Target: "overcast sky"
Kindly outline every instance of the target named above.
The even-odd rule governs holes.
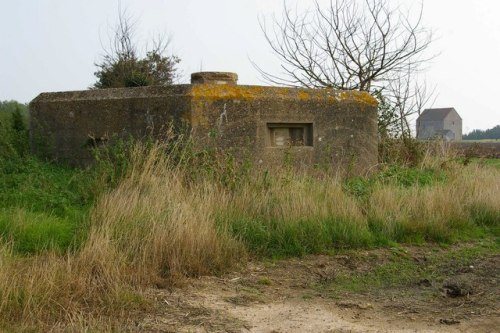
[[[94,81],[95,63],[102,54],[103,44],[107,44],[109,33],[117,20],[118,0],[0,0],[0,100],[14,100],[28,102],[42,92],[87,89]],[[184,74],[183,82],[187,82],[190,72],[218,70],[239,73],[239,84],[264,84],[249,59],[272,72],[278,71],[279,67],[263,37],[258,18],[270,18],[273,13],[280,15],[284,0],[121,0],[121,4],[137,21],[137,40],[146,40],[157,34],[171,35],[171,51],[182,59],[180,68]],[[425,0],[424,5],[424,25],[434,30],[436,38],[432,46],[432,52],[441,53],[429,66],[426,76],[428,82],[436,86],[438,95],[433,107],[455,107],[463,119],[464,131],[490,128],[500,123],[499,81],[500,77],[500,0]],[[299,11],[312,6],[313,0],[285,0],[294,8],[298,2]],[[400,0],[405,5],[415,5],[418,1]]]

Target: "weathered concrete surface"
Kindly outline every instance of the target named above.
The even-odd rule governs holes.
[[[376,100],[368,94],[360,92],[335,91],[328,89],[307,89],[254,86],[241,86],[229,84],[204,84],[164,87],[143,87],[51,93],[42,93],[30,103],[32,138],[32,146],[35,151],[45,151],[52,158],[72,164],[86,164],[90,161],[89,142],[93,138],[103,143],[114,135],[132,135],[138,137],[151,133],[157,138],[168,124],[185,122],[191,129],[195,143],[201,148],[215,142],[219,147],[229,150],[238,156],[250,156],[255,163],[267,167],[282,163],[285,156],[296,165],[307,167],[318,165],[326,165],[356,174],[363,174],[377,163],[377,125]],[[288,146],[273,146],[269,124],[279,124],[286,127],[290,124],[312,128],[311,143]]]
[[[236,73],[226,72],[197,72],[191,74],[191,84],[226,84],[235,85],[237,84],[238,76]]]
[[[186,93],[188,86],[173,86],[171,87],[148,87],[111,89],[49,93],[42,93],[31,102],[29,106],[32,138],[31,142],[34,152],[44,152],[51,158],[73,165],[86,165],[92,160],[90,149],[93,137],[99,141],[105,141],[116,135],[125,138],[130,135],[141,138],[151,132],[157,134],[169,123],[187,118],[190,111],[190,101]]]

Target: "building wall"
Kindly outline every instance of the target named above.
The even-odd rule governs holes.
[[[221,147],[236,149],[241,154],[246,154],[250,151],[256,164],[268,167],[282,163],[284,159],[291,159],[297,166],[328,165],[358,174],[377,164],[377,126],[376,101],[366,93],[356,92],[335,92],[331,90],[320,90],[250,86],[193,85],[191,91],[193,107],[193,115],[203,115],[192,119],[194,133],[199,142],[208,137],[210,131],[216,131]],[[285,126],[309,125],[312,129],[311,145],[280,147],[272,146],[270,128],[273,123]]]
[[[419,119],[418,122],[418,126],[417,131],[419,140],[420,139],[429,139],[435,137],[437,131],[443,130],[444,128],[444,124],[442,120],[423,120]]]
[[[106,144],[115,134],[124,137],[131,135],[140,137],[152,132],[157,138],[161,133],[161,129],[171,123],[185,123],[191,128],[194,141],[200,149],[214,143],[238,156],[249,156],[255,164],[267,168],[280,164],[286,157],[299,167],[310,167],[316,165],[326,165],[355,174],[363,174],[377,164],[377,101],[367,93],[309,89],[209,84],[194,84],[168,87],[144,87],[41,94],[30,103],[33,151],[44,152],[54,159],[77,165],[87,164],[91,161],[90,146],[94,137],[98,144]],[[302,144],[277,146],[283,139],[287,140],[298,135],[304,138]]]
[[[454,134],[454,140],[452,141],[461,141],[462,139],[462,120],[459,115],[455,112],[451,112],[445,117],[444,122],[444,129],[448,129],[452,131]]]
[[[429,139],[441,136],[447,140],[458,141],[462,141],[462,120],[457,112],[452,108],[446,115],[443,119],[433,120],[417,118],[417,139]],[[438,118],[434,113],[433,118]],[[445,132],[447,131],[451,131],[453,133]]]
[[[42,93],[30,103],[31,139],[32,150],[36,153],[42,153],[55,160],[72,165],[86,165],[92,160],[91,147],[95,144],[104,144],[116,137],[126,138],[131,135],[135,137],[142,137],[153,131],[156,136],[162,131],[162,127],[174,121],[186,118],[190,110],[190,103],[185,93],[188,86],[174,86],[172,87],[145,87],[129,89],[125,88],[51,93]]]

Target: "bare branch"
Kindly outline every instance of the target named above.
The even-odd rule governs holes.
[[[435,56],[427,54],[432,41],[432,32],[422,26],[423,5],[413,12],[390,6],[388,0],[330,0],[329,6],[323,7],[316,1],[313,9],[300,14],[292,10],[284,3],[284,9],[280,19],[273,17],[271,30],[266,25],[265,20],[260,21],[261,28],[272,51],[281,62],[281,73],[270,73],[253,63],[265,81],[274,84],[315,88],[329,88],[367,91],[376,95],[384,94],[385,112],[385,125],[399,128],[398,132],[405,135],[409,132],[408,117],[414,114],[426,101],[428,91],[416,85],[414,79],[426,62]]]
[[[422,27],[422,6],[417,13],[404,12],[398,8],[392,10],[387,0],[366,0],[360,4],[354,0],[331,0],[329,6],[324,8],[316,1],[314,9],[303,14],[299,14],[287,7],[285,2],[281,20],[273,19],[273,29],[268,30],[264,22],[261,22],[261,28],[269,45],[282,64],[282,73],[272,74],[257,66],[257,68],[267,82],[289,85],[300,85],[310,87],[330,87],[342,89],[370,90],[386,86],[392,80],[407,74],[407,69],[411,68],[412,72],[417,72],[425,62],[434,57],[425,54],[432,41],[432,32]]]

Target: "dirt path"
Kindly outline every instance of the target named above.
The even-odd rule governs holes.
[[[457,258],[442,262],[434,260],[430,263],[425,258],[431,253],[419,248],[405,250],[407,258],[401,265],[401,272],[396,272],[392,275],[381,275],[385,278],[378,281],[380,267],[390,267],[394,259],[394,252],[390,250],[376,250],[349,255],[325,256],[312,256],[275,262],[265,262],[251,263],[241,270],[219,277],[204,277],[186,281],[184,286],[170,290],[162,289],[151,290],[151,296],[157,304],[158,312],[148,316],[138,324],[139,331],[172,332],[377,332],[497,332],[500,325],[500,293],[497,281],[500,276],[500,255],[496,254],[467,259]],[[362,286],[367,281],[372,281],[377,286]],[[395,279],[408,273],[410,278]],[[405,270],[406,264],[411,268],[409,272]],[[360,288],[356,282],[362,281]]]

